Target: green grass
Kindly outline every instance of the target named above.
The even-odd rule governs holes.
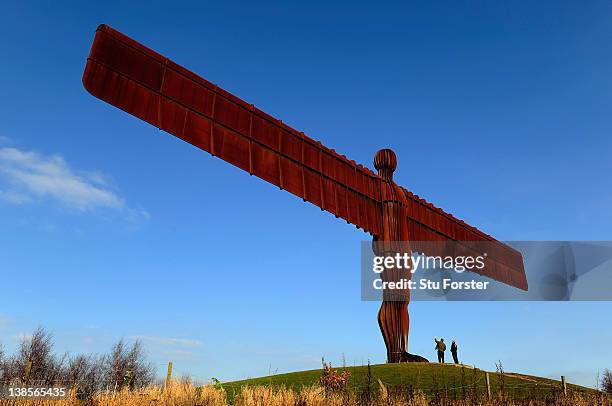
[[[379,380],[390,389],[401,387],[422,391],[432,396],[437,392],[445,392],[452,397],[471,396],[475,393],[478,397],[486,394],[485,371],[467,366],[463,368],[455,365],[430,363],[429,364],[405,363],[403,364],[386,364],[372,365],[370,384],[374,392],[379,392]],[[489,373],[492,394],[498,393],[503,385],[506,393],[518,398],[524,398],[543,397],[561,389],[561,381],[527,375],[506,373],[502,376],[494,371]],[[317,369],[269,376],[224,383],[223,386],[231,400],[238,393],[243,386],[270,386],[274,388],[283,387],[299,390],[303,387],[318,384],[322,369]],[[349,389],[357,392],[366,390],[368,383],[368,366],[363,366],[345,368],[351,372],[349,383]],[[568,390],[589,390],[583,387],[568,384]]]

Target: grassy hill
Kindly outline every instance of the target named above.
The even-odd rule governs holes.
[[[483,397],[486,393],[486,386],[485,371],[468,366],[457,366],[449,364],[427,364],[406,363],[402,364],[388,364],[370,365],[370,378],[368,378],[368,366],[348,367],[344,369],[352,372],[349,381],[349,388],[357,392],[366,390],[369,384],[374,392],[378,392],[380,388],[379,380],[390,390],[419,390],[432,397],[437,392],[447,393],[450,397],[457,397],[477,395]],[[559,391],[561,387],[561,381],[521,374],[489,372],[491,390],[493,395],[502,389],[516,398],[526,398],[543,397]],[[298,390],[303,387],[318,384],[322,369],[317,369],[269,376],[225,383],[223,385],[230,399],[234,397],[243,386],[270,386],[274,388],[285,387]],[[568,384],[568,390],[590,391],[589,389],[575,385]],[[344,368],[333,368],[340,370]]]

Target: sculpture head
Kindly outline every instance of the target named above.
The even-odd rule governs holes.
[[[397,160],[396,155],[393,150],[389,149],[381,149],[375,154],[374,161],[374,166],[378,171],[378,175],[392,182],[393,178],[393,173],[397,166]]]

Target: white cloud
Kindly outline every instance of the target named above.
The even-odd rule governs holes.
[[[44,155],[36,152],[26,151],[11,147],[1,147],[0,152],[0,178],[6,185],[0,192],[0,200],[14,204],[23,204],[44,199],[53,200],[71,209],[84,212],[102,208],[124,212],[130,219],[150,217],[145,210],[129,208],[121,197],[111,189],[107,176],[97,171],[85,172],[79,172],[72,169],[60,155]]]
[[[28,203],[33,200],[26,194],[13,190],[0,190],[0,200],[9,203],[18,205]]]
[[[163,346],[184,347],[192,348],[201,346],[203,344],[199,341],[194,339],[179,338],[165,337],[149,336],[137,335],[128,337],[129,339],[136,340],[140,340],[144,342]]]
[[[13,142],[11,138],[5,136],[1,136],[0,134],[0,145],[12,144]]]

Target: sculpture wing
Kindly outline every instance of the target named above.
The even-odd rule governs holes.
[[[528,284],[525,272],[523,258],[520,252],[504,243],[498,241],[491,236],[469,225],[412,193],[404,189],[407,200],[407,221],[412,248],[427,255],[450,255],[454,257],[462,256],[476,256],[486,254],[485,266],[483,270],[478,273],[504,283],[528,291]],[[445,241],[450,243],[444,245]]]
[[[242,169],[302,198],[374,235],[380,234],[380,178],[370,170],[352,161],[288,126],[280,121],[130,38],[104,24],[97,29],[83,77],[84,87],[94,96]]]

